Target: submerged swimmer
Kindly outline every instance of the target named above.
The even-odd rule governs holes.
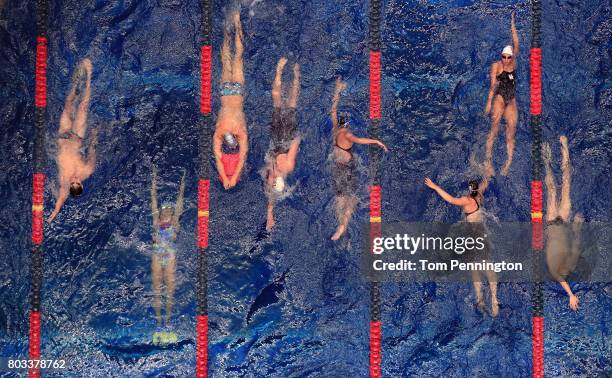
[[[61,209],[69,194],[73,197],[79,197],[83,191],[83,183],[93,172],[95,168],[97,136],[97,131],[93,129],[91,140],[89,144],[88,155],[85,160],[81,151],[87,128],[87,119],[91,93],[91,79],[93,67],[90,59],[84,59],[80,63],[75,72],[71,91],[66,99],[64,109],[61,115],[58,140],[58,152],[56,158],[58,166],[58,194],[55,207],[49,218],[49,222],[53,221]],[[78,107],[76,109],[74,104],[80,80],[85,74],[85,83]]]
[[[236,185],[243,169],[248,151],[248,141],[245,116],[243,111],[244,77],[242,54],[243,56],[242,30],[239,11],[235,11],[231,17],[235,31],[235,53],[232,60],[230,49],[230,41],[229,28],[225,28],[223,45],[221,52],[222,63],[221,86],[221,109],[219,113],[216,127],[213,137],[213,149],[216,160],[216,164],[220,178],[225,189],[228,189]]]
[[[173,297],[175,289],[176,253],[177,252],[175,243],[180,226],[179,220],[183,210],[185,183],[185,174],[183,174],[180,185],[177,199],[175,204],[169,203],[162,203],[161,210],[158,208],[157,191],[157,170],[154,165],[152,174],[151,193],[152,218],[153,222],[153,239],[154,243],[151,264],[153,289],[154,295],[154,307],[158,326],[162,326],[161,305],[161,296],[162,282],[166,287],[166,294],[165,323],[167,324],[170,320],[173,303]]]
[[[493,146],[499,132],[499,127],[502,115],[506,121],[506,137],[507,159],[501,170],[503,176],[507,175],[513,159],[513,153],[515,142],[515,136],[518,118],[518,110],[515,96],[516,86],[516,59],[519,53],[519,44],[518,35],[515,24],[515,14],[513,11],[511,22],[511,30],[513,46],[507,45],[503,50],[501,56],[501,60],[492,64],[490,72],[491,82],[485,109],[485,113],[491,115],[491,129],[487,137],[486,144],[485,163],[487,171],[487,175],[494,175],[494,169],[492,161],[493,150]]]
[[[278,62],[272,88],[273,110],[271,128],[271,144],[266,159],[267,164],[265,168],[265,190],[268,200],[266,229],[270,231],[274,225],[273,209],[275,201],[284,191],[286,177],[295,169],[296,159],[301,139],[297,134],[297,105],[300,89],[300,66],[296,63],[293,68],[293,80],[287,105],[287,109],[283,109],[282,94],[282,74],[288,59],[281,57]]]
[[[434,190],[442,199],[451,204],[461,207],[465,215],[465,220],[469,227],[465,228],[468,232],[473,233],[474,237],[481,236],[485,233],[484,222],[484,216],[482,208],[484,197],[484,193],[489,183],[490,177],[488,176],[479,184],[477,181],[473,180],[468,183],[469,194],[459,197],[453,197],[436,184],[429,178],[425,178],[425,185]],[[494,271],[487,270],[485,273],[490,285],[491,297],[491,316],[497,316],[499,311],[499,305],[497,297],[497,277]],[[485,306],[482,291],[482,283],[480,275],[478,271],[472,271],[472,280],[477,302],[479,309],[484,310]],[[470,258],[474,261],[490,260],[489,247],[487,243],[483,251],[470,254]]]
[[[580,253],[581,227],[584,220],[583,216],[579,213],[574,216],[573,223],[570,228],[571,199],[570,195],[571,171],[568,143],[566,136],[560,136],[562,159],[561,163],[562,175],[561,201],[557,203],[557,189],[551,166],[552,155],[550,145],[545,142],[543,146],[543,157],[545,170],[546,202],[546,256],[549,272],[561,285],[569,297],[569,307],[576,312],[580,300],[574,294],[566,280],[569,274],[575,269]]]
[[[381,141],[373,139],[356,137],[350,130],[350,125],[348,119],[337,116],[337,110],[340,99],[341,92],[346,88],[346,83],[339,78],[336,81],[335,91],[330,112],[332,124],[333,157],[332,170],[333,187],[336,195],[335,204],[336,216],[339,224],[331,239],[336,241],[345,233],[355,207],[357,203],[356,190],[356,176],[355,171],[356,167],[352,150],[353,144],[374,144],[387,151],[387,147]]]

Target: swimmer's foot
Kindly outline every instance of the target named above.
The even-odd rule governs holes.
[[[281,57],[278,61],[276,69],[277,74],[282,73],[286,64],[288,61],[289,60],[285,57]]]
[[[346,226],[344,225],[339,225],[335,233],[332,235],[331,240],[337,241],[335,240],[337,240],[344,234],[346,230]]]
[[[492,298],[491,305],[491,314],[494,318],[495,317],[499,314],[499,304],[497,300],[498,299]]]
[[[542,156],[544,161],[546,162],[550,162],[552,158],[552,154],[550,146],[548,143],[543,143],[542,150]]]
[[[486,308],[485,303],[483,298],[478,298],[477,301],[476,306],[477,304],[477,308],[481,313],[485,313],[486,312]]]

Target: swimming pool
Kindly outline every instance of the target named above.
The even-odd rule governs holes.
[[[191,1],[60,2],[50,9],[48,166],[51,180],[55,177],[54,136],[74,66],[87,55],[95,63],[89,126],[99,128],[99,164],[81,200],[69,202],[46,232],[43,299],[43,356],[63,357],[77,370],[96,376],[192,376],[195,363],[195,245],[199,38],[199,4]],[[362,222],[367,218],[367,149],[355,147],[360,159],[360,206],[345,238],[336,244],[328,240],[335,227],[328,167],[330,140],[328,114],[335,77],[341,75],[349,84],[340,110],[351,114],[356,131],[365,135],[368,115],[367,2],[271,1],[243,1],[246,85],[245,110],[249,126],[250,148],[247,171],[238,187],[226,193],[216,181],[211,188],[210,292],[210,376],[367,376],[368,369],[369,284],[363,279],[359,264]],[[386,1],[383,22],[383,139],[391,150],[382,160],[383,213],[386,221],[458,220],[461,213],[441,204],[421,183],[427,174],[457,193],[473,173],[467,164],[473,151],[481,157],[489,122],[481,115],[488,86],[488,67],[509,39],[509,14],[515,8],[522,49],[517,76],[520,114],[515,159],[508,178],[496,176],[487,198],[486,209],[503,221],[529,220],[530,140],[528,129],[528,47],[531,33],[527,2],[425,1]],[[383,376],[524,376],[531,373],[530,286],[503,283],[498,291],[502,308],[497,320],[476,313],[470,285],[384,284],[383,291]],[[609,78],[610,6],[593,1],[544,4],[544,135],[558,157],[558,135],[568,135],[574,168],[573,203],[590,221],[606,221],[610,210],[610,83]],[[33,105],[34,2],[5,1],[1,13],[3,131],[0,144],[6,154],[0,169],[2,199],[0,292],[1,356],[19,356],[27,352],[29,273],[30,191]],[[579,313],[567,308],[567,298],[558,285],[546,285],[546,376],[604,376],[609,369],[610,284],[581,284],[574,287],[582,301]],[[295,193],[277,207],[277,225],[271,236],[264,234],[265,200],[259,173],[268,144],[271,111],[270,86],[276,61],[282,54],[302,64],[302,91],[298,123],[304,137],[293,182]],[[174,328],[180,340],[165,348],[150,344],[155,322],[151,306],[150,261],[151,223],[149,213],[150,162],[158,164],[160,197],[173,198],[183,169],[187,171],[186,207],[178,240],[179,247]],[[214,5],[214,83],[218,83],[219,59],[225,9]],[[500,140],[494,152],[497,162],[506,155]],[[53,206],[52,193],[48,184],[46,208]],[[220,101],[215,90],[213,105],[216,113]]]

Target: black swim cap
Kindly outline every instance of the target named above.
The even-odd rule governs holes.
[[[468,186],[470,191],[470,195],[472,196],[476,196],[478,193],[479,184],[478,183],[476,180],[470,180]]]
[[[83,192],[83,186],[79,183],[72,183],[69,190],[72,197],[79,197]]]

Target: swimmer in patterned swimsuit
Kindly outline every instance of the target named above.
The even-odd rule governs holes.
[[[49,218],[50,223],[58,214],[70,193],[73,198],[81,195],[83,191],[83,182],[92,174],[95,168],[97,136],[97,131],[93,130],[91,140],[89,144],[88,155],[85,160],[82,152],[83,142],[86,135],[88,110],[91,96],[91,79],[93,68],[90,59],[84,59],[77,68],[74,75],[72,88],[66,99],[64,109],[61,115],[58,139],[58,151],[56,159],[58,166],[58,193],[55,207]],[[83,93],[77,94],[80,82],[84,75],[85,79]],[[80,96],[80,102],[76,108],[74,102]]]
[[[487,170],[487,174],[493,176],[495,172],[492,161],[494,141],[497,137],[502,116],[506,121],[506,137],[507,159],[501,170],[501,174],[505,177],[508,173],[513,159],[513,153],[515,142],[515,137],[518,118],[518,110],[515,96],[516,84],[516,60],[519,53],[519,44],[518,35],[515,24],[515,15],[513,11],[512,15],[511,28],[513,46],[506,46],[503,50],[501,56],[501,60],[492,64],[490,72],[491,83],[485,109],[485,113],[491,115],[491,129],[487,137],[485,148],[485,165]]]
[[[222,68],[221,79],[221,107],[218,117],[215,131],[213,137],[213,148],[218,172],[225,189],[230,189],[236,185],[243,170],[248,150],[248,138],[246,126],[246,120],[243,109],[243,100],[245,79],[243,69],[243,36],[239,12],[235,11],[231,17],[235,33],[235,50],[234,57],[231,57],[229,27],[225,28],[223,45],[221,51]],[[239,150],[239,159],[233,175],[229,178],[225,171],[222,159],[223,153],[223,144],[229,140],[235,142]]]
[[[153,238],[154,244],[152,250],[152,258],[151,263],[154,299],[154,307],[158,326],[162,326],[161,307],[161,287],[164,282],[166,286],[166,307],[165,320],[166,324],[170,320],[173,303],[173,297],[175,288],[176,256],[176,247],[175,243],[180,226],[179,220],[183,210],[185,183],[185,174],[181,180],[178,196],[175,204],[167,203],[162,204],[161,211],[158,207],[157,192],[157,170],[154,165],[152,175],[151,198],[153,225]]]
[[[332,175],[333,185],[336,198],[335,203],[336,216],[339,224],[331,239],[336,241],[345,233],[355,207],[357,203],[356,190],[355,163],[352,150],[353,144],[374,144],[387,151],[387,147],[380,141],[374,139],[357,137],[350,131],[348,119],[344,117],[338,118],[337,111],[341,93],[346,88],[346,84],[339,77],[336,82],[335,90],[330,113],[332,124],[333,152]]]

